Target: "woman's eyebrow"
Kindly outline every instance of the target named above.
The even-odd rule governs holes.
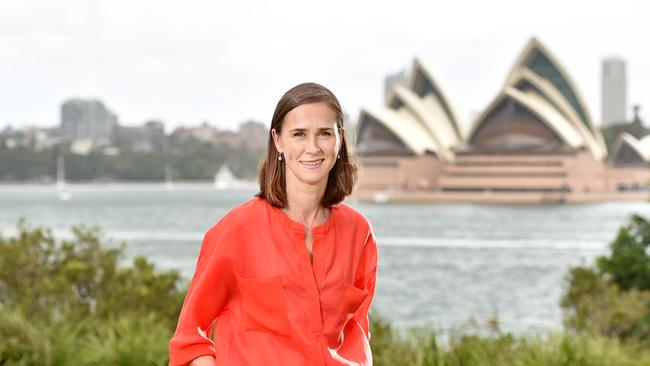
[[[292,128],[294,129],[290,129],[289,132],[303,132],[308,130],[305,128]],[[318,128],[319,131],[331,130],[335,130],[331,127],[321,127],[323,128]]]

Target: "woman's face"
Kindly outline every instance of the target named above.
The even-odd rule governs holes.
[[[336,162],[341,142],[336,122],[336,112],[325,103],[318,102],[298,106],[289,112],[283,120],[280,135],[273,129],[272,134],[277,150],[283,154],[287,184],[300,182],[304,184],[315,185],[327,184],[328,174]]]

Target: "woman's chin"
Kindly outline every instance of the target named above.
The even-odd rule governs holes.
[[[323,176],[325,177],[305,177],[301,180],[305,183],[311,185],[318,186],[323,184],[327,184],[327,175]]]

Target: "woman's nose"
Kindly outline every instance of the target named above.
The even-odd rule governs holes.
[[[312,153],[316,153],[320,152],[320,145],[319,147],[317,136],[312,136],[307,140],[309,141],[308,144],[307,148],[308,152]]]

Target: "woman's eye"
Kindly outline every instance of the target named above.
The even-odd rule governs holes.
[[[304,133],[302,132],[296,132],[292,135],[295,137],[299,137],[304,136]]]
[[[332,134],[328,131],[323,131],[322,130],[321,135],[327,136],[329,136]]]

